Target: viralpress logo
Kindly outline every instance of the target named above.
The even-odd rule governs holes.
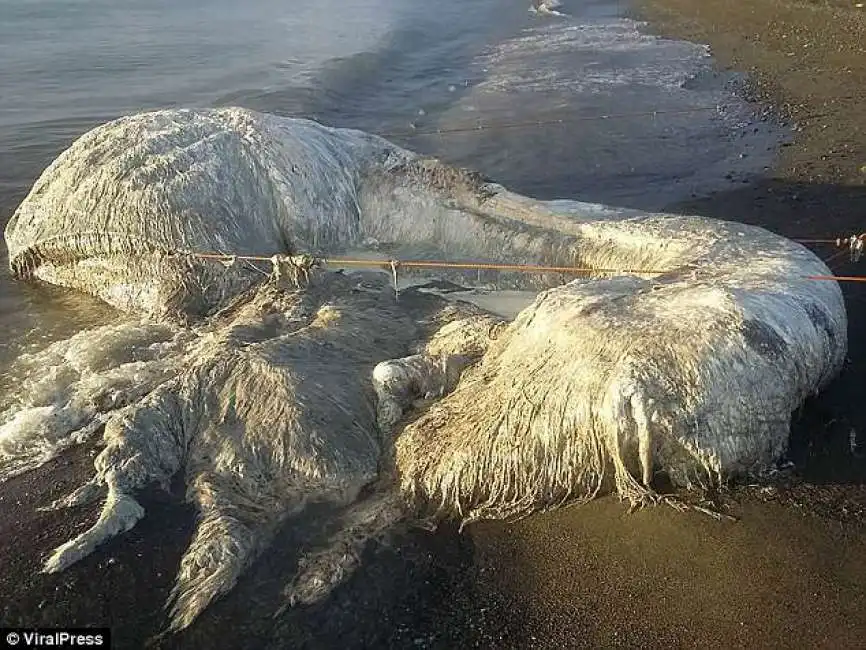
[[[89,629],[67,628],[54,629],[32,628],[1,628],[0,633],[0,649],[7,649],[50,648],[58,650],[64,650],[74,648],[96,648],[105,649],[110,648],[110,632],[108,628]]]

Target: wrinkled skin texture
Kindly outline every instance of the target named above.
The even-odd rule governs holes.
[[[516,517],[612,491],[634,504],[655,503],[654,476],[664,471],[676,485],[712,486],[736,476],[760,474],[786,451],[791,413],[837,374],[847,351],[847,318],[838,285],[807,279],[830,271],[811,251],[759,228],[695,217],[649,214],[569,201],[539,201],[517,195],[476,175],[417,156],[375,136],[237,109],[165,111],[126,118],[87,133],[45,171],[5,231],[13,274],[88,291],[122,310],[148,316],[146,323],[105,326],[93,340],[124,341],[141,358],[108,364],[68,363],[71,351],[52,348],[30,364],[57,367],[56,382],[6,410],[0,434],[0,476],[23,471],[45,460],[44,451],[82,439],[106,424],[94,479],[55,507],[106,497],[102,515],[94,527],[57,549],[45,569],[59,572],[145,516],[135,494],[150,482],[164,485],[181,473],[200,519],[173,591],[170,630],[183,629],[215,598],[227,592],[282,525],[314,499],[346,505],[341,534],[310,553],[287,590],[287,604],[319,600],[353,570],[359,544],[386,531],[407,516],[455,516],[463,522],[488,517]],[[396,301],[386,279],[319,271],[311,275],[276,269],[265,283],[261,269],[242,261],[223,264],[195,253],[331,255],[373,239],[395,256],[596,268],[577,280],[558,274],[500,273],[499,286],[543,290],[510,324],[470,307],[411,290]]]
[[[329,273],[319,275],[303,290],[278,289],[273,280],[247,296],[245,302],[214,317],[201,328],[188,356],[178,362],[180,373],[163,381],[137,402],[110,413],[103,437],[105,447],[95,461],[96,474],[90,482],[52,507],[67,507],[105,497],[100,519],[90,529],[58,548],[45,564],[45,571],[58,572],[89,554],[101,543],[132,528],[145,514],[134,495],[152,483],[167,487],[179,472],[184,474],[188,500],[198,506],[199,524],[181,564],[172,599],[170,630],[185,628],[216,596],[228,591],[268,542],[277,527],[313,500],[326,500],[341,506],[356,503],[346,516],[344,532],[310,557],[286,594],[290,602],[314,602],[352,569],[355,544],[397,523],[405,514],[393,487],[384,449],[391,447],[390,433],[376,428],[376,394],[386,400],[389,389],[372,381],[374,359],[396,357],[411,351],[433,352],[438,362],[455,367],[449,379],[453,387],[468,355],[478,355],[482,327],[495,328],[499,321],[467,306],[463,310],[434,297],[406,294],[398,305],[387,285],[375,277],[367,283]],[[396,389],[406,408],[421,392],[416,386]],[[360,491],[378,481],[381,487],[360,501]],[[472,341],[462,339],[466,331],[472,332]]]

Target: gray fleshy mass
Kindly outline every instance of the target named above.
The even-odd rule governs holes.
[[[94,479],[55,508],[107,496],[99,523],[49,557],[45,570],[60,571],[145,516],[135,494],[151,481],[166,484],[180,472],[201,518],[177,577],[170,629],[183,629],[216,597],[228,591],[281,525],[313,499],[345,504],[343,533],[312,550],[286,593],[289,603],[320,600],[353,569],[360,544],[411,516],[515,517],[612,491],[635,504],[654,502],[653,475],[663,470],[679,485],[709,486],[768,468],[787,448],[791,413],[839,372],[847,350],[846,312],[838,284],[806,279],[830,270],[806,248],[757,227],[696,217],[650,214],[570,201],[536,202],[475,175],[411,153],[373,135],[233,108],[201,111],[171,110],[122,118],[83,135],[45,171],[6,228],[12,273],[86,291],[133,315],[18,360],[22,391],[0,416],[0,478],[27,470],[106,425]],[[225,265],[190,253],[245,255],[332,254],[361,247],[369,239],[403,257],[624,269],[616,278],[600,273],[565,283],[560,274],[502,274],[503,285],[541,291],[511,324],[471,306],[410,290],[396,303],[385,278],[320,270],[296,287],[245,263]]]

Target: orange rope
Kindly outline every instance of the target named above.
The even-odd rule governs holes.
[[[411,260],[407,261],[389,260],[371,260],[331,258],[319,259],[324,264],[334,266],[352,266],[392,268],[392,263],[398,268],[446,268],[462,270],[497,270],[536,273],[576,273],[658,275],[671,272],[660,270],[611,269],[601,268],[506,264]],[[207,259],[227,260],[236,259],[270,262],[273,257],[234,255],[207,253],[190,253],[196,257]],[[810,280],[829,281],[866,282],[866,276],[811,275],[802,277]]]
[[[344,258],[320,258],[321,263],[333,266],[342,266],[383,267],[390,268],[393,261],[398,268],[447,268],[463,270],[497,270],[542,273],[624,273],[654,275],[662,274],[670,271],[652,270],[585,268],[577,267],[480,263],[412,260],[408,261],[396,260],[371,260]],[[272,257],[234,255],[207,253],[191,253],[196,257],[207,259],[229,260],[233,258],[254,261],[271,261]]]
[[[827,276],[817,275],[815,276],[805,276],[804,275],[805,279],[816,280],[830,280],[852,282],[866,282],[866,276],[837,276],[833,275]]]
[[[265,256],[237,255],[206,253],[190,253],[192,256],[205,259],[230,260],[234,258],[249,261],[263,261],[270,262],[272,258]]]
[[[653,275],[665,273],[668,271],[654,270],[610,269],[601,268],[531,265],[527,265],[436,261],[396,261],[397,268],[446,268],[462,270],[496,270],[535,273],[624,273]],[[365,266],[389,266],[391,262],[379,262],[375,260],[360,260],[333,258],[321,260],[326,264],[330,265]]]

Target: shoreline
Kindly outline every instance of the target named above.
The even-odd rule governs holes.
[[[164,644],[173,648],[480,647],[484,648],[615,647],[854,647],[866,630],[866,615],[860,604],[866,594],[866,543],[861,539],[866,508],[866,462],[847,453],[850,428],[860,432],[856,439],[866,451],[866,414],[858,414],[859,386],[866,385],[865,345],[861,337],[850,340],[852,362],[823,396],[809,403],[794,428],[792,454],[798,470],[769,493],[760,488],[738,488],[725,501],[739,522],[718,522],[697,513],[680,514],[662,506],[628,515],[626,507],[610,497],[582,506],[539,515],[515,524],[492,522],[470,525],[462,536],[446,528],[435,534],[407,531],[392,545],[368,549],[361,570],[324,606],[291,612],[274,627],[271,607],[297,559],[294,534],[289,530],[239,584],[232,595],[215,603],[193,628]],[[164,623],[163,605],[192,528],[193,514],[178,495],[154,494],[142,499],[149,514],[137,527],[60,576],[39,574],[40,557],[97,516],[93,506],[57,514],[29,512],[73,488],[88,475],[92,448],[81,447],[4,486],[0,496],[0,612],[6,626],[28,619],[45,626],[113,624],[114,648],[137,648]],[[866,166],[866,131],[858,126],[857,99],[839,109],[833,129],[822,129],[818,105],[843,106],[837,96],[846,86],[826,83],[801,97],[793,91],[797,56],[787,68],[749,43],[748,36],[777,11],[799,15],[803,6],[782,0],[732,1],[646,0],[640,3],[653,31],[710,44],[718,64],[757,73],[754,98],[778,108],[800,127],[768,179],[677,205],[670,209],[759,224],[791,237],[848,235],[866,214],[866,174],[859,180],[858,156]],[[866,324],[865,287],[844,286],[852,333]],[[847,154],[821,160],[822,152],[848,143]],[[866,98],[866,63],[857,61],[864,84],[854,93]],[[847,273],[866,273],[863,262],[838,266]],[[861,140],[846,142],[846,124]],[[825,260],[833,250],[815,249]],[[820,18],[821,7],[807,9]]]
[[[812,184],[833,183],[866,187],[866,124],[862,123],[863,101],[866,91],[866,8],[856,8],[853,0],[826,0],[820,4],[780,0],[760,0],[748,4],[726,0],[709,0],[699,3],[682,0],[633,0],[633,17],[648,22],[649,30],[660,37],[691,40],[709,45],[717,66],[749,74],[751,91],[749,98],[766,106],[779,117],[794,126],[794,143],[783,147],[773,174],[777,180]]]
[[[866,615],[858,606],[866,597],[866,561],[861,544],[866,524],[866,417],[859,406],[866,379],[866,337],[856,335],[866,326],[866,285],[842,282],[849,318],[849,361],[837,379],[793,417],[789,457],[795,465],[771,486],[734,488],[724,499],[740,521],[729,524],[658,508],[627,515],[624,506],[607,500],[537,516],[514,526],[491,522],[471,528],[483,574],[497,576],[490,590],[502,592],[526,618],[515,630],[527,647],[820,647],[835,648],[860,647],[866,628]],[[667,210],[756,224],[791,238],[836,238],[866,231],[866,123],[861,122],[866,98],[866,11],[839,0],[818,5],[786,0],[637,0],[630,17],[648,22],[647,32],[709,45],[717,68],[748,73],[747,97],[794,127],[792,140],[782,144],[775,164],[766,176],[738,187],[668,206]],[[866,262],[852,263],[842,254],[830,266],[839,275],[866,275]],[[838,253],[834,246],[812,248],[825,261]],[[520,573],[508,568],[519,557]]]
[[[866,8],[855,8],[852,0],[828,0],[820,5],[788,0],[757,0],[753,2],[718,0],[696,3],[685,0],[635,0],[635,16],[648,21],[652,31],[660,36],[696,40],[708,44],[719,66],[750,74],[749,95],[794,126],[793,140],[780,146],[777,162],[767,177],[734,190],[718,193],[670,206],[672,212],[687,212],[763,226],[790,238],[843,238],[866,231],[866,124],[862,117],[866,104]],[[840,282],[849,315],[849,361],[838,379],[817,398],[809,401],[792,431],[792,458],[803,477],[816,482],[866,483],[866,458],[857,458],[853,451],[866,451],[866,414],[859,409],[859,386],[866,384],[866,337],[856,335],[866,327],[866,283]],[[837,275],[866,275],[866,260],[855,262],[833,245],[810,246]],[[755,25],[770,25],[766,33],[757,34]]]

